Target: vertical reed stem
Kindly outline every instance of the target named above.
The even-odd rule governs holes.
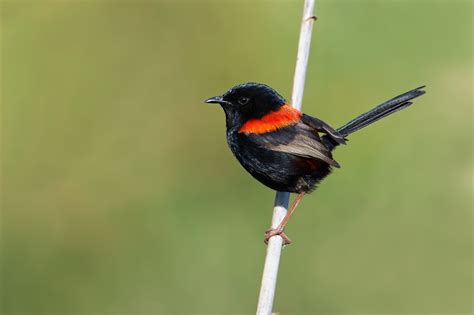
[[[296,66],[295,70],[292,94],[292,106],[301,110],[307,66],[310,48],[313,23],[316,19],[313,12],[315,4],[315,0],[305,0],[301,27],[298,48]],[[280,236],[273,236],[268,243],[263,273],[256,315],[271,315],[275,293],[283,240]],[[277,192],[276,194],[273,214],[271,227],[276,228],[286,214],[289,201],[289,192]]]

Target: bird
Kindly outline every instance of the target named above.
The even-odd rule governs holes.
[[[339,128],[334,128],[322,120],[304,113],[291,106],[276,90],[266,84],[250,82],[234,86],[222,95],[206,98],[205,103],[219,104],[225,113],[227,142],[230,149],[245,170],[261,183],[274,190],[298,194],[278,227],[266,230],[264,240],[267,245],[269,238],[280,234],[286,246],[292,242],[284,232],[285,227],[304,195],[313,192],[321,181],[329,175],[333,168],[340,168],[340,164],[334,159],[332,153],[335,148],[347,143],[349,135],[383,118],[412,105],[412,100],[424,94],[426,86],[421,86],[393,98],[356,117]]]

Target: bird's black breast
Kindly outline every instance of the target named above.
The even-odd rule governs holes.
[[[252,176],[265,185],[270,188],[279,191],[285,191],[298,193],[305,192],[311,192],[319,181],[330,173],[330,165],[320,160],[312,158],[274,150],[271,149],[265,144],[275,138],[282,143],[291,142],[298,133],[292,126],[266,134],[264,138],[257,134],[248,134],[229,131],[227,134],[227,140],[231,150],[241,164]]]

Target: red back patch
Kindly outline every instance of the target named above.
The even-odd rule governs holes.
[[[259,119],[250,119],[239,129],[239,133],[255,133],[257,134],[271,132],[276,130],[290,125],[295,124],[300,120],[302,113],[296,109],[287,104],[285,104],[277,110],[269,113]]]

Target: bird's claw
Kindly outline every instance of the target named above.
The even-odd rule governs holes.
[[[283,239],[283,246],[291,244],[292,242],[283,231],[283,229],[275,229],[271,228],[265,231],[265,237],[264,241],[268,246],[268,242],[271,237],[278,235]]]

